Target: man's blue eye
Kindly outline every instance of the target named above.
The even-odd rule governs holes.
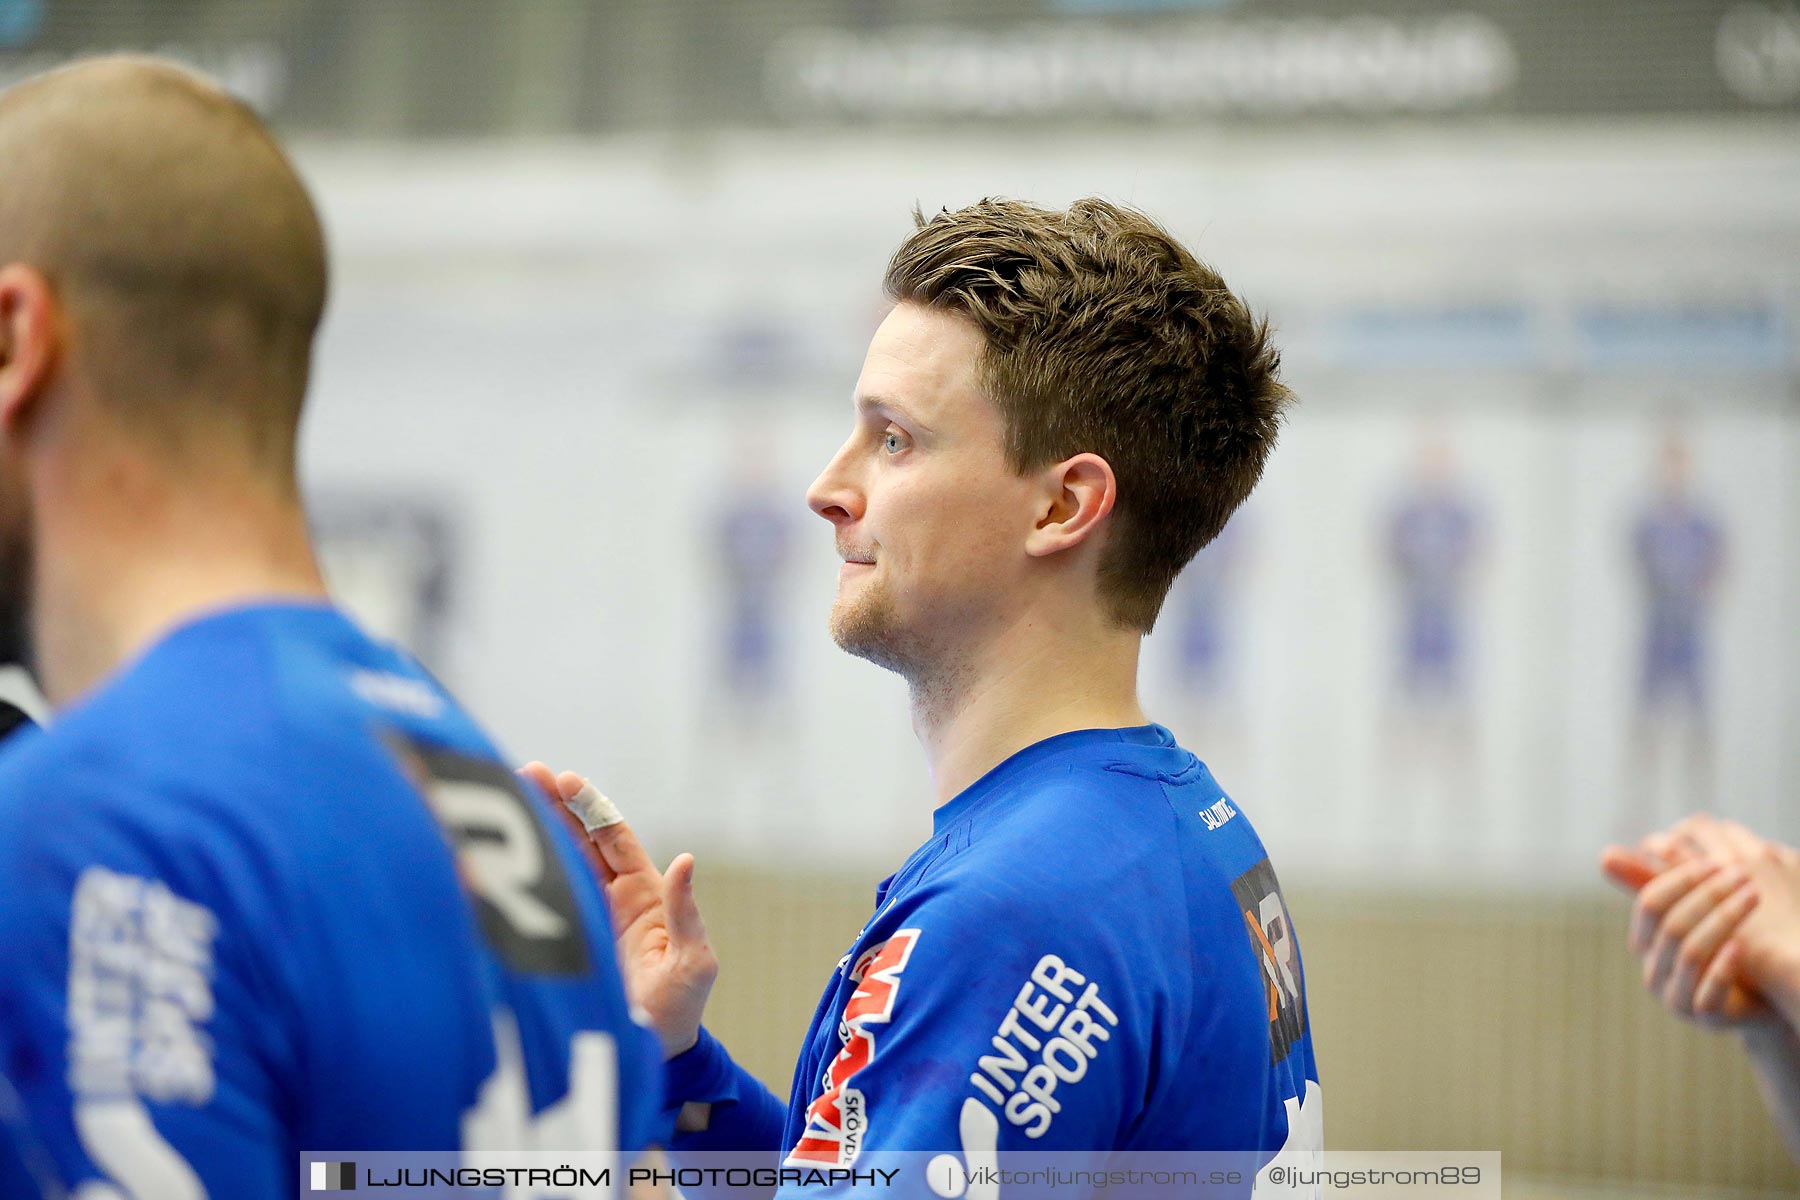
[[[884,433],[883,440],[884,447],[890,454],[897,453],[901,448],[899,435],[891,431]]]

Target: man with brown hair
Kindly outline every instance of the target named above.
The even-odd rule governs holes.
[[[1260,478],[1287,398],[1264,326],[1222,282],[1145,215],[1094,199],[1059,212],[993,199],[924,221],[893,258],[885,283],[895,305],[873,338],[855,393],[853,432],[810,489],[810,507],[832,524],[843,564],[830,626],[839,646],[905,677],[935,793],[934,835],[877,892],[877,911],[838,966],[818,1009],[785,1107],[735,1065],[699,1024],[715,967],[693,899],[688,855],[660,876],[622,824],[594,832],[608,868],[629,986],[671,1051],[669,1093],[682,1104],[674,1150],[777,1149],[789,1168],[845,1169],[892,1151],[946,1152],[913,1164],[938,1196],[992,1196],[989,1167],[1000,1153],[1035,1150],[1247,1151],[1243,1190],[1277,1151],[1321,1147],[1320,1101],[1297,944],[1271,864],[1248,820],[1199,761],[1143,715],[1136,694],[1139,647],[1177,573],[1221,528]],[[583,781],[568,773],[553,782],[573,798]]]
[[[642,1144],[658,1098],[655,1040],[630,1020],[601,897],[564,830],[551,823],[458,704],[407,653],[372,640],[331,604],[310,543],[296,479],[296,434],[327,283],[323,231],[301,179],[256,115],[209,83],[166,61],[116,57],[76,63],[0,94],[0,620],[8,659],[31,664],[59,719],[9,739],[0,758],[0,1197],[76,1194],[84,1200],[272,1200],[299,1192],[303,1152],[492,1150],[613,1151]],[[311,1186],[345,1187],[348,1162],[312,1162]]]

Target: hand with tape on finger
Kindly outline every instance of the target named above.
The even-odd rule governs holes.
[[[562,803],[581,823],[589,834],[622,823],[624,819],[616,805],[590,782],[584,780],[574,795],[563,798]]]
[[[689,853],[675,857],[666,872],[658,870],[615,804],[585,778],[574,772],[553,773],[541,763],[530,763],[520,772],[555,797],[582,827],[593,849],[614,925],[616,947],[629,998],[661,1038],[667,1057],[681,1053],[697,1043],[704,1008],[718,971],[717,957],[709,942],[693,888],[695,860]]]

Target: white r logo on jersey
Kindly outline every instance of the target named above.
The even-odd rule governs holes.
[[[560,937],[568,931],[568,922],[533,893],[545,869],[540,834],[532,819],[511,796],[484,783],[460,780],[441,780],[431,786],[431,801],[443,820],[461,834],[459,853],[466,883],[497,910],[522,937],[537,939]]]

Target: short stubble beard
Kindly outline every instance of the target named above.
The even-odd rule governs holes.
[[[912,680],[921,668],[916,646],[910,644],[913,640],[902,631],[891,598],[874,582],[852,598],[839,597],[832,608],[830,622],[832,637],[841,650]]]
[[[834,641],[844,651],[900,675],[907,683],[916,727],[938,725],[959,711],[970,680],[966,664],[953,663],[945,653],[934,653],[922,636],[901,626],[892,598],[874,584],[852,599],[840,598],[832,609],[830,624]]]

